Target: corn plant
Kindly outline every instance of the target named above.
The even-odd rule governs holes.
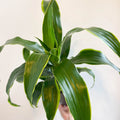
[[[53,120],[60,101],[60,92],[62,91],[70,111],[73,116],[74,120],[91,120],[91,108],[88,91],[87,87],[85,82],[79,73],[83,72],[87,72],[94,78],[95,76],[91,69],[85,68],[76,67],[76,65],[82,64],[99,65],[108,65],[112,67],[120,73],[120,69],[115,65],[100,51],[92,49],[84,49],[80,51],[77,55],[72,57],[68,59],[70,48],[72,35],[77,32],[80,32],[85,30],[99,38],[105,42],[107,46],[111,48],[114,52],[114,53],[120,57],[120,43],[118,39],[110,32],[101,28],[96,27],[84,28],[77,27],[68,31],[64,37],[62,35],[62,29],[60,17],[60,13],[58,5],[56,0],[42,0],[42,10],[44,14],[43,27],[42,25],[43,35],[43,39],[36,38],[38,42],[28,40],[18,37],[6,41],[4,45],[0,46],[0,53],[3,49],[5,45],[14,45],[18,44],[23,46],[23,55],[25,62],[15,69],[11,74],[8,81],[6,88],[6,92],[8,96],[8,102],[12,105],[17,107],[20,106],[11,101],[10,94],[10,90],[13,85],[15,80],[20,83],[24,83],[24,89],[27,97],[31,105],[37,107],[40,98],[42,97],[42,99],[47,118],[49,120]]]

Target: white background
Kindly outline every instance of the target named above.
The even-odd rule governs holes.
[[[60,8],[61,14],[61,18],[63,30],[63,36],[69,30],[74,27],[87,27],[96,26],[101,27],[108,30],[112,32],[120,39],[120,0],[57,0]],[[0,46],[7,40],[16,36],[19,36],[25,39],[31,40],[35,40],[34,35],[42,39],[42,27],[43,15],[41,9],[41,0],[0,0]],[[22,46],[6,46],[0,55],[0,115],[0,120],[46,120],[45,113],[42,105],[42,101],[40,100],[38,109],[33,109],[29,104],[24,93],[24,89],[23,84],[19,84],[16,82],[11,91],[11,95],[12,99],[15,103],[19,103],[21,106],[20,108],[16,108],[9,105],[7,101],[7,96],[5,92],[5,88],[10,74],[12,70],[24,62],[22,55]],[[112,68],[108,66],[89,66],[87,67],[92,68],[96,75],[96,80],[95,85],[91,90],[90,87],[92,83],[92,78],[86,74],[82,74],[88,86],[91,101],[92,113],[92,120],[120,120],[120,87],[119,89],[120,81],[120,77],[118,73]],[[88,48],[93,48],[101,51],[113,62],[120,67],[120,60],[102,41],[86,32],[82,32],[73,36],[72,41],[72,48],[70,54],[70,56],[78,53],[81,49]],[[54,120],[62,120],[58,111]]]

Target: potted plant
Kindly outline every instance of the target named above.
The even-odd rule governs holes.
[[[70,50],[71,38],[74,33],[79,32],[85,30],[100,38],[102,40],[120,57],[120,43],[116,37],[110,32],[98,27],[82,28],[78,27],[68,31],[64,37],[62,37],[62,30],[60,18],[60,13],[57,1],[53,0],[48,1],[44,0],[42,2],[42,10],[44,14],[43,27],[43,41],[36,37],[41,44],[35,42],[23,39],[19,37],[16,37],[7,41],[4,45],[0,46],[0,52],[3,50],[4,46],[9,44],[13,45],[18,44],[23,46],[23,55],[25,62],[13,71],[11,74],[6,87],[6,92],[8,95],[8,102],[12,105],[17,107],[18,105],[12,102],[10,96],[10,89],[14,83],[15,80],[20,83],[24,83],[24,89],[27,97],[32,107],[33,106],[37,106],[40,97],[42,97],[43,104],[46,112],[47,120],[53,120],[60,101],[60,92],[62,91],[69,109],[75,120],[91,120],[91,109],[88,91],[87,87],[83,79],[79,73],[84,71],[87,72],[94,77],[94,73],[90,69],[86,68],[80,68],[75,66],[78,64],[84,64],[82,63],[93,65],[109,65],[120,73],[120,69],[115,65],[111,62],[108,59],[101,51],[90,49],[84,49],[78,53],[78,55],[71,57],[73,58],[68,59],[69,52]],[[39,81],[40,78],[43,81]]]

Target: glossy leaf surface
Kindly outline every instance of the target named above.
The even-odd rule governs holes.
[[[25,67],[24,80],[24,84],[25,92],[27,97],[30,102],[31,104],[32,102],[32,96],[36,85],[38,80],[40,77],[44,69],[48,62],[50,56],[46,54],[34,53],[29,57],[29,58],[27,62],[26,63]]]
[[[6,88],[6,92],[8,96],[8,100],[10,104],[16,106],[20,106],[13,103],[12,102],[10,98],[10,90],[13,85],[15,80],[16,80],[18,76],[22,74],[24,72],[25,64],[22,64],[22,65],[15,69],[11,74],[8,81]]]
[[[114,37],[116,36],[112,34],[112,33],[101,28],[96,27],[92,27],[90,28],[86,28],[87,32],[88,30],[89,32],[103,40],[115,53],[120,57],[120,43],[116,37]]]
[[[58,55],[59,57],[58,53],[59,55],[58,50],[59,49],[55,48],[50,51],[51,56],[50,61],[53,65],[57,64],[59,60],[59,59]]]
[[[96,27],[84,28],[80,28],[78,27],[73,29],[69,31],[68,31],[64,38],[63,43],[62,51],[61,54],[61,58],[67,58],[67,57],[69,53],[71,41],[71,38],[74,33],[84,31],[82,30],[86,30],[94,35],[98,37],[106,43],[120,58],[120,43],[116,37],[112,33],[101,28]]]
[[[44,17],[43,26],[43,41],[48,47],[49,48],[51,49],[54,48],[55,45],[57,41],[56,41],[53,25],[53,4],[54,0],[52,0],[50,3],[49,7],[48,8]]]
[[[62,46],[61,55],[61,59],[67,58],[69,54],[71,42],[71,38],[74,33],[79,32],[85,30],[82,28],[76,28],[71,30],[65,35],[65,38],[64,36]]]
[[[23,49],[23,57],[26,62],[27,60],[30,55],[30,51],[28,49],[24,48]]]
[[[5,45],[15,45],[16,44],[21,45],[28,49],[29,50],[33,50],[31,51],[43,53],[44,52],[41,46],[40,47],[38,43],[26,40],[23,39],[19,37],[15,37],[15,38],[9,40],[2,46],[0,46],[0,52],[1,52]]]
[[[42,88],[43,82],[39,82],[36,86],[33,94],[32,104],[37,107],[38,102],[42,94]]]
[[[58,47],[61,43],[62,37],[62,29],[60,19],[60,14],[58,6],[55,0],[51,0],[49,3],[49,1],[41,2],[43,3],[42,6],[44,10],[45,11],[46,11],[45,14],[43,25],[43,40],[46,45],[50,48],[52,48],[50,49],[54,48]],[[48,5],[47,10],[45,10],[47,8],[43,6],[46,6],[46,4]]]
[[[108,60],[106,56],[105,57],[103,53],[102,55],[102,52],[96,50],[90,49],[85,49],[81,51],[79,51],[81,52],[70,60],[75,64],[81,64],[86,63],[84,64],[98,65],[110,65],[111,66],[119,72],[120,72],[120,69]]]
[[[67,104],[68,105],[71,112],[74,118],[74,120],[90,120],[91,118],[91,111],[89,97],[87,87],[81,76],[79,74],[74,65],[71,61],[66,59],[67,60],[65,60],[60,64],[54,68],[54,74],[61,88],[66,100]]]
[[[52,67],[52,66],[48,64],[45,68],[44,71],[43,70],[41,77],[40,75],[40,79],[44,80],[53,78]]]
[[[60,18],[60,13],[59,8],[57,4],[56,0],[54,0],[53,7],[53,24],[55,35],[57,42],[58,46],[62,45],[61,44],[62,36],[62,30]]]
[[[49,79],[45,81],[43,86],[42,93],[42,99],[43,103],[46,113],[47,119],[49,120],[53,120],[59,104],[60,96],[60,92],[57,84],[55,80],[53,79],[49,80],[51,79]]]

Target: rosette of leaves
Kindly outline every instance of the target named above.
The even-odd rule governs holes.
[[[85,30],[89,32],[98,37],[105,42],[108,47],[110,47],[120,58],[120,43],[118,39],[110,32],[101,28],[95,27],[86,28],[82,28],[78,27],[68,31],[64,37],[62,37],[62,30],[60,18],[60,13],[58,5],[55,0],[48,0],[50,1],[42,0],[42,10],[44,14],[43,27],[42,26],[43,34],[43,41],[36,37],[39,43],[23,39],[19,37],[16,37],[7,41],[4,45],[0,46],[0,53],[4,47],[4,46],[9,45],[13,45],[18,44],[23,46],[23,55],[25,62],[13,71],[10,76],[7,84],[6,91],[8,95],[8,100],[10,104],[15,106],[19,106],[11,101],[10,96],[10,90],[15,80],[20,83],[24,83],[24,89],[27,97],[31,105],[37,107],[38,101],[42,97],[43,104],[46,112],[47,120],[53,120],[57,109],[59,104],[60,96],[60,91],[62,91],[69,109],[75,120],[91,120],[91,109],[88,91],[87,87],[83,79],[79,73],[82,72],[86,72],[90,74],[95,79],[94,73],[88,68],[77,68],[76,65],[79,64],[102,65],[108,65],[112,67],[119,72],[120,72],[119,68],[111,62],[108,59],[101,51],[90,49],[84,49],[75,56],[71,57],[71,59],[68,59],[70,48],[72,35],[77,32],[81,32],[81,31]],[[41,81],[38,80],[41,79]]]

